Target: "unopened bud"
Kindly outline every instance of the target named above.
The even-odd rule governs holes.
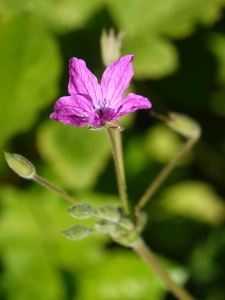
[[[121,32],[116,35],[114,30],[112,27],[107,35],[107,33],[105,29],[103,29],[100,42],[101,46],[102,59],[105,66],[107,67],[116,61],[121,57],[121,51],[124,34],[124,33]]]
[[[107,205],[100,207],[97,212],[97,216],[103,219],[111,221],[116,222],[120,219],[121,216],[119,211],[115,208],[108,205]]]
[[[4,152],[4,155],[7,162],[9,166],[15,173],[24,178],[28,179],[32,179],[35,174],[35,168],[33,164],[24,157],[18,154]]]
[[[100,233],[111,233],[113,230],[115,226],[115,223],[104,219],[100,219],[95,222],[95,227],[96,231],[98,231]]]
[[[76,225],[71,227],[66,230],[62,231],[66,238],[70,240],[80,240],[86,238],[92,231],[88,228],[84,226],[80,225]]]
[[[125,228],[118,224],[117,223],[111,233],[111,235],[114,239],[117,238],[121,238],[128,235],[129,233],[129,231],[125,229]]]
[[[169,113],[169,118],[167,122],[166,123],[170,128],[182,135],[188,138],[195,136],[200,135],[201,131],[201,129],[198,123],[190,117],[183,114],[177,113]]]
[[[110,233],[112,238],[118,243],[124,246],[130,247],[135,241],[139,239],[139,234],[135,228],[132,230],[126,230],[125,228],[118,224],[116,224],[114,230]]]
[[[125,229],[129,231],[133,229],[135,228],[133,227],[135,227],[133,222],[129,219],[124,217],[123,217],[119,220],[118,224]]]
[[[93,215],[95,211],[93,207],[91,205],[84,203],[79,203],[68,209],[67,210],[68,213],[75,218],[81,219],[85,219],[89,218]]]

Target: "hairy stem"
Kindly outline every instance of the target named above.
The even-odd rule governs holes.
[[[54,192],[61,196],[61,197],[74,204],[78,203],[78,201],[76,200],[71,196],[64,191],[56,187],[45,179],[41,177],[36,174],[35,174],[32,179],[38,183],[49,189]]]
[[[113,156],[115,164],[116,172],[117,176],[117,180],[119,192],[123,207],[123,211],[126,216],[127,216],[130,214],[130,210],[126,192],[126,186],[123,170],[123,166],[121,166],[122,160],[118,158],[118,149],[117,149],[114,137],[110,128],[106,127],[107,132],[110,140]]]
[[[115,132],[115,140],[117,151],[118,159],[121,171],[121,174],[123,178],[124,182],[125,182],[124,164],[123,157],[122,139],[121,131],[122,130],[116,129]]]
[[[177,164],[182,157],[187,153],[192,146],[196,143],[200,136],[200,132],[198,132],[189,138],[179,151],[171,160],[150,185],[144,194],[141,198],[136,206],[138,209],[142,209],[147,203],[150,199],[151,197],[160,185],[165,179]]]
[[[154,270],[166,285],[173,294],[180,300],[194,300],[194,298],[188,294],[185,290],[171,279],[164,268],[153,253],[152,252],[146,245],[142,239],[138,239],[132,246],[133,250],[144,260],[145,260],[148,265]]]

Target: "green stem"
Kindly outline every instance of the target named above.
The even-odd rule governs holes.
[[[116,172],[117,176],[117,180],[119,192],[123,207],[124,214],[127,216],[130,214],[130,210],[126,192],[126,186],[125,179],[123,175],[123,168],[121,165],[121,160],[119,160],[118,156],[118,152],[115,141],[114,137],[110,128],[106,127],[107,132],[110,140],[113,156],[115,164]]]
[[[186,142],[179,151],[172,159],[168,164],[159,174],[151,184],[139,201],[136,207],[139,209],[142,209],[150,199],[151,197],[160,185],[172,170],[177,164],[181,158],[185,155],[192,146],[196,143],[200,136],[200,131],[199,131],[187,140]]]
[[[124,165],[123,156],[122,139],[121,130],[117,129],[115,129],[115,141],[117,149],[117,153],[120,167],[122,176],[125,183],[125,178]]]
[[[78,203],[78,201],[76,200],[71,196],[64,191],[56,187],[45,179],[41,177],[36,174],[32,177],[33,180],[47,188],[61,196],[61,197],[74,204]]]
[[[163,281],[172,293],[180,300],[194,300],[194,298],[189,295],[185,290],[171,279],[164,268],[153,253],[152,252],[146,245],[142,239],[138,239],[132,246],[133,250],[144,260],[145,260],[148,265],[154,270]]]

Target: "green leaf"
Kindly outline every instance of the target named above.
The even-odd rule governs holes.
[[[138,299],[145,300],[163,300],[166,290],[163,283],[151,268],[134,253],[125,250],[119,251],[118,250],[109,253],[98,267],[99,268],[88,268],[82,275],[81,282],[80,280],[81,287],[79,295],[79,299],[118,300],[122,299],[125,300],[134,300]],[[172,262],[164,259],[162,259],[162,263],[166,268],[171,276],[178,282],[182,284],[186,281],[187,277],[185,270]]]
[[[124,159],[126,174],[131,177],[136,175],[137,173],[142,171],[146,166],[146,162],[148,161],[148,156],[145,150],[145,147],[142,136],[140,136],[136,137],[130,138],[126,145]]]
[[[8,300],[26,300],[35,299],[39,300],[44,299],[53,300],[62,299],[64,292],[63,282],[58,273],[49,262],[49,259],[45,250],[44,245],[43,233],[39,227],[40,225],[32,211],[29,204],[32,204],[32,195],[28,193],[19,193],[14,190],[9,189],[7,190],[2,190],[2,207],[0,223],[0,241],[1,253],[4,264],[4,271],[1,278],[1,288],[3,286]],[[26,202],[29,198],[30,203]],[[45,230],[49,230],[46,226]]]
[[[20,191],[13,188],[6,188],[1,190],[0,246],[3,265],[0,287],[4,288],[7,299],[12,300],[44,299],[48,300],[67,299],[66,287],[68,283],[62,275],[62,271],[70,276],[71,283],[75,291],[70,295],[70,299],[119,299],[130,300],[135,299],[162,300],[166,291],[161,281],[151,268],[136,255],[129,250],[106,250],[105,244],[110,241],[108,235],[96,234],[78,242],[71,242],[62,235],[60,231],[68,226],[75,224],[83,224],[91,228],[91,220],[76,220],[66,213],[67,203],[55,195],[39,186],[32,186],[30,190]],[[91,204],[96,208],[104,204],[118,206],[118,199],[110,196],[88,193],[79,195],[79,200]],[[162,259],[162,262],[172,277],[180,283],[185,283],[187,275],[184,269],[170,261]]]
[[[110,242],[111,239],[109,235],[103,234],[97,234],[91,235],[84,239],[79,241],[71,241],[65,238],[61,232],[62,231],[74,225],[84,225],[93,230],[96,217],[85,220],[76,219],[72,217],[66,212],[69,207],[71,207],[71,203],[68,203],[55,195],[44,190],[41,192],[39,188],[37,191],[33,191],[33,199],[35,196],[36,202],[33,204],[39,214],[35,217],[39,220],[38,224],[42,225],[40,229],[44,232],[44,235],[49,244],[49,255],[56,266],[60,266],[64,269],[74,273],[80,270],[85,269],[90,266],[100,263],[105,256],[105,244]],[[96,194],[92,193],[82,193],[76,196],[78,201],[90,204],[96,209],[101,206],[107,204],[118,207],[119,203],[118,198],[107,195]],[[56,249],[53,253],[51,250],[52,248]],[[40,198],[44,200],[40,204]]]
[[[80,189],[89,188],[95,184],[99,176],[106,166],[110,155],[110,144],[105,130],[95,131],[87,130],[87,128],[80,128],[73,126],[67,126],[49,119],[40,129],[38,139],[38,148],[46,161],[54,170],[58,175],[63,183],[64,186],[71,189]]]
[[[49,300],[66,299],[66,283],[63,278],[61,271],[68,273],[72,278],[76,276],[80,278],[82,275],[82,271],[89,267],[98,266],[106,256],[105,245],[110,239],[109,235],[96,234],[78,242],[72,242],[68,240],[62,235],[61,231],[74,224],[82,224],[92,228],[96,219],[83,221],[72,218],[65,210],[72,204],[69,204],[58,196],[40,186],[35,186],[25,191],[20,191],[13,188],[1,188],[1,207],[0,230],[0,245],[2,262],[4,267],[1,274],[0,288],[3,288],[8,300],[17,300],[44,299]],[[90,203],[96,208],[104,204],[118,205],[118,199],[105,195],[97,195],[87,194],[80,197],[81,201]],[[73,283],[75,289],[76,282]]]
[[[137,37],[141,35],[142,39],[149,34],[162,33],[174,37],[183,37],[189,35],[194,31],[196,26],[198,23],[211,24],[218,20],[221,15],[221,10],[224,5],[224,1],[212,0],[149,0],[135,0],[131,1],[127,0],[115,0],[110,3],[109,8],[119,28],[125,29],[129,35],[135,36]]]
[[[103,0],[88,0],[84,1],[76,0],[47,0],[36,0],[32,1],[26,0],[2,0],[0,6],[1,9],[5,18],[9,17],[12,15],[20,13],[26,11],[30,11],[41,19],[46,26],[58,31],[66,31],[84,26],[89,19],[96,11],[100,9],[103,3]]]
[[[152,78],[156,79],[174,73],[178,67],[178,56],[175,48],[172,44],[166,37],[181,38],[192,34],[199,23],[207,25],[211,25],[220,18],[222,9],[224,5],[224,1],[212,0],[152,0],[135,0],[131,1],[127,0],[117,0],[109,2],[109,10],[118,27],[126,32],[124,53],[133,53],[138,57],[134,62],[135,77],[139,79]]]
[[[174,185],[168,188],[162,195],[160,201],[160,205],[167,210],[173,214],[182,216],[192,218],[200,222],[204,222],[208,223],[212,225],[216,225],[220,224],[224,221],[225,217],[225,207],[224,200],[219,197],[211,186],[205,183],[201,182],[190,181],[186,181]]]
[[[165,125],[159,123],[151,128],[147,133],[145,140],[145,144],[146,150],[150,158],[155,161],[161,163],[165,164],[169,162],[175,155],[180,149],[185,141],[184,139],[183,139],[176,133],[170,129]],[[179,165],[187,162],[187,156],[189,160],[190,157],[189,152],[186,157],[179,162]]]
[[[136,59],[133,61],[134,69],[134,78],[139,79],[151,78],[158,79],[166,75],[173,73],[178,67],[178,57],[176,49],[168,39],[158,36],[147,35],[145,36],[130,36],[128,34],[125,40],[124,53],[133,53],[136,55]]]
[[[0,146],[14,134],[27,130],[36,120],[41,109],[47,106],[52,99],[56,95],[57,89],[57,85],[60,69],[60,58],[58,48],[56,42],[52,36],[47,32],[30,16],[24,14],[0,25],[0,43],[3,47],[0,47],[0,63],[1,67],[0,78]]]
[[[89,300],[93,299],[104,300],[117,300],[121,299],[126,300],[134,300],[138,299],[145,300],[162,300],[165,293],[165,290],[162,284],[158,278],[150,268],[138,257],[134,253],[125,251],[122,252],[116,251],[107,256],[102,263],[98,265],[98,268],[89,268],[83,275],[80,283],[81,287],[79,295],[79,299],[84,299]]]

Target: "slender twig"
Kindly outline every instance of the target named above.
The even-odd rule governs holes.
[[[185,290],[171,279],[164,268],[153,253],[152,252],[147,246],[144,242],[144,241],[140,239],[135,242],[132,245],[133,250],[144,260],[145,260],[150,267],[154,270],[163,281],[172,293],[180,300],[194,300],[194,298],[188,294]]]
[[[177,164],[181,158],[185,155],[192,146],[196,143],[200,136],[200,131],[197,131],[195,135],[194,133],[186,142],[179,151],[171,160],[166,167],[162,169],[162,170],[152,183],[150,185],[144,194],[141,198],[136,206],[137,208],[142,209],[150,199],[151,197],[160,185],[172,170]]]
[[[123,207],[124,214],[127,216],[130,214],[130,210],[126,192],[126,185],[124,176],[122,175],[123,173],[123,167],[121,167],[120,162],[118,158],[118,154],[116,145],[114,137],[110,128],[106,127],[107,132],[110,140],[113,156],[115,164],[116,172],[117,176],[117,180],[119,192]]]
[[[56,187],[45,179],[41,177],[36,174],[32,177],[32,181],[33,180],[40,184],[56,193],[61,196],[61,197],[74,204],[78,203],[78,201],[76,200],[71,196],[64,191]]]

